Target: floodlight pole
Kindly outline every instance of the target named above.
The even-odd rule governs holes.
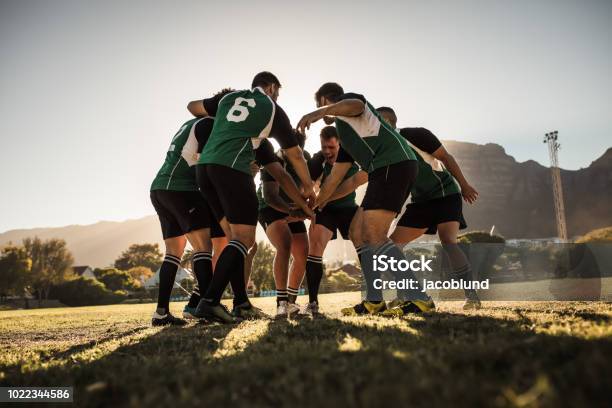
[[[558,141],[558,131],[554,131],[545,134],[543,142],[548,144],[549,155],[550,157],[553,192],[554,203],[555,207],[556,221],[558,236],[562,241],[566,242],[568,239],[564,205],[563,192],[559,165],[558,162],[558,151],[561,145]]]

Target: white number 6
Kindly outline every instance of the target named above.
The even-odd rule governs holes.
[[[241,104],[246,101],[247,106],[253,108],[257,105],[254,99],[246,99],[241,97],[237,97],[234,104],[228,113],[226,119],[231,122],[240,122],[245,121],[249,114],[247,107]]]

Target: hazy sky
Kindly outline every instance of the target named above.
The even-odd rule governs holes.
[[[541,140],[546,131],[559,130],[563,147],[559,158],[564,169],[586,167],[612,144],[612,1],[605,1],[332,1],[277,2],[253,1],[62,1],[0,0],[0,175],[3,188],[0,201],[0,231],[15,228],[80,224],[140,217],[153,213],[147,192],[174,133],[187,118],[186,101],[204,97],[225,86],[248,88],[254,73],[265,69],[276,73],[283,85],[279,101],[295,124],[301,115],[314,108],[313,93],[323,81],[338,81],[348,90],[364,93],[373,104],[394,106],[402,126],[426,126],[441,138],[482,143],[497,142],[519,161],[533,159],[547,165],[547,151]],[[318,141],[314,130],[306,147],[315,152]]]

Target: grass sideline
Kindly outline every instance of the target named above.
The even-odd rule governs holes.
[[[185,328],[152,328],[149,321],[154,304],[0,311],[0,386],[75,386],[75,400],[78,406],[228,406],[413,406],[602,406],[610,404],[612,381],[612,304],[600,302],[486,302],[483,310],[463,313],[460,302],[441,302],[436,313],[402,319],[339,317],[339,307],[359,301],[359,293],[322,295],[321,305],[328,318],[318,320],[300,319],[292,321],[253,321],[234,326],[210,325],[191,325]],[[272,314],[274,298],[254,299],[255,304]],[[172,303],[172,310],[178,315],[184,303]]]

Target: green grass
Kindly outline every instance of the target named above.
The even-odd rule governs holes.
[[[612,383],[612,303],[547,302],[525,303],[485,302],[485,310],[463,313],[458,302],[441,302],[437,313],[401,319],[339,317],[339,308],[358,301],[359,293],[323,295],[321,303],[327,319],[284,321],[253,321],[234,326],[210,325],[191,325],[185,328],[152,328],[149,321],[154,305],[123,305],[0,312],[0,385],[75,386],[75,401],[82,406],[229,406],[415,406],[609,406]],[[273,311],[273,298],[253,301],[269,313]],[[179,314],[183,304],[172,304],[173,311]]]

